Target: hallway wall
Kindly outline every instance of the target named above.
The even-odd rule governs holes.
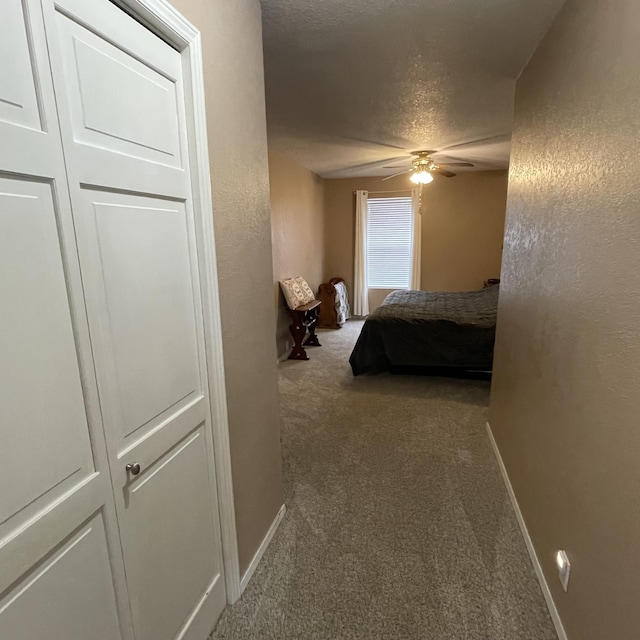
[[[501,291],[490,422],[530,533],[570,640],[637,640],[640,628],[640,543],[640,427],[640,173],[637,144],[640,137],[640,36],[640,4],[635,0],[569,0],[518,82]],[[554,564],[554,551],[566,548],[573,568],[568,593],[562,591]]]
[[[279,356],[286,353],[291,342],[289,328],[290,320],[279,284],[280,279],[303,276],[315,293],[323,281],[324,261],[324,181],[320,178],[284,154],[269,150],[269,172],[271,215],[271,229],[273,249],[273,286],[276,321],[276,348]]]
[[[231,2],[211,2],[207,0],[171,0],[172,4],[201,31],[203,49],[208,135],[223,335],[223,340],[238,543],[241,571],[247,568],[283,502],[279,430],[280,423],[274,339],[275,327],[272,298],[272,260],[260,2],[256,0],[235,0]]]

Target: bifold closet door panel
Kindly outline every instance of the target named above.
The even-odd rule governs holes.
[[[0,120],[0,344],[0,596],[0,640],[17,640],[49,637],[70,640],[111,640],[128,636],[122,596],[116,596],[116,583],[124,584],[122,565],[118,554],[110,555],[110,543],[118,545],[113,499],[95,389],[91,392],[92,369],[81,285],[64,163],[54,100],[40,5],[32,1],[2,0],[0,32]]]
[[[52,50],[55,84],[64,90],[58,97],[65,144],[73,142],[70,178],[77,184],[90,187],[106,188],[187,200],[191,189],[186,148],[185,111],[182,83],[182,59],[180,54],[108,0],[64,0],[51,7],[51,0],[42,0],[49,8],[47,25],[49,40],[56,45]]]
[[[111,489],[94,466],[72,327],[59,242],[52,185],[26,179],[0,178],[0,298],[4,302],[0,335],[0,417],[2,445],[0,449],[0,523],[0,639],[28,640],[49,635],[72,640],[120,638],[113,582],[101,509],[103,501],[110,499]]]
[[[0,336],[2,363],[0,370],[0,410],[2,414],[3,434],[0,450],[0,485],[3,489],[3,498],[0,504],[0,522],[5,522],[61,484],[67,489],[94,474],[94,468],[66,287],[65,273],[59,244],[53,185],[32,180],[0,177],[0,252],[4,266],[0,271],[0,289],[3,309]]]
[[[112,640],[121,637],[117,616],[113,584],[109,574],[109,559],[104,525],[101,514],[96,514],[74,531],[15,586],[6,597],[0,617],[0,638],[8,640],[32,640],[40,638],[52,638],[68,640]]]
[[[194,212],[189,161],[187,116],[182,55],[108,0],[43,0],[68,175],[93,355],[121,537],[134,628],[137,640],[171,640],[188,636],[201,626],[211,629],[226,603],[217,501]]]

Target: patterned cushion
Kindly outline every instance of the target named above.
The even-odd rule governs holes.
[[[301,304],[304,304],[310,302],[315,299],[315,295],[304,278],[300,276],[301,277],[294,278],[302,290],[305,295],[305,302]]]
[[[294,309],[309,302],[314,299],[314,296],[307,284],[302,278],[291,278],[280,281],[280,285],[289,308]],[[304,283],[310,295],[300,286],[299,280],[303,280]]]

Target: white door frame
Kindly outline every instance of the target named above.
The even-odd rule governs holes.
[[[184,88],[188,134],[189,161],[191,169],[193,198],[201,292],[203,307],[204,332],[207,364],[219,510],[227,601],[232,605],[241,595],[240,574],[232,480],[229,434],[218,283],[206,121],[203,67],[200,32],[165,0],[112,0],[180,52],[183,60]]]

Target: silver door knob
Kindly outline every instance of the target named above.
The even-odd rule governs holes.
[[[139,463],[128,463],[125,468],[129,472],[134,476],[139,474],[141,470],[141,467]]]

